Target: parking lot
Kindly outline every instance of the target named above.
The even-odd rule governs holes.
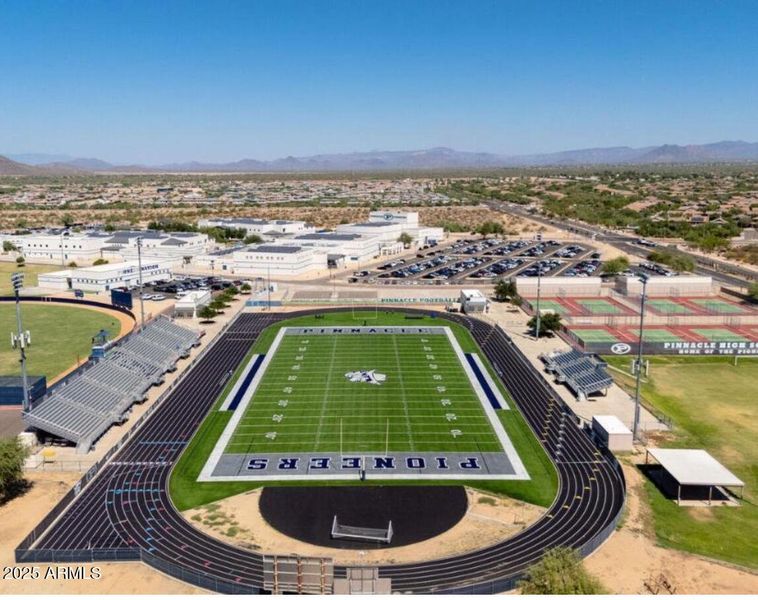
[[[494,238],[490,239],[463,239],[447,245],[421,249],[414,258],[400,258],[390,260],[373,269],[354,272],[348,281],[354,283],[380,283],[398,285],[425,285],[461,283],[468,281],[489,281],[502,276],[531,277],[556,275],[560,274],[571,277],[586,277],[597,273],[601,265],[597,251],[585,244],[567,244],[552,240],[507,240]]]
[[[224,278],[196,276],[197,277],[182,277],[169,280],[160,280],[143,284],[143,300],[157,301],[180,298],[192,291],[209,291],[213,294],[221,291],[234,285],[239,286],[243,284],[243,280],[232,280]],[[126,289],[131,292],[135,300],[139,295],[138,286],[133,285]]]

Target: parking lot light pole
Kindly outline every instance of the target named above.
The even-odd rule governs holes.
[[[144,328],[145,322],[144,302],[143,295],[143,288],[142,265],[141,257],[142,237],[140,236],[136,238],[137,251],[138,259],[138,270],[139,292],[140,303],[141,321],[141,327]]]
[[[26,358],[25,351],[26,347],[30,342],[30,335],[28,331],[24,331],[22,325],[20,302],[20,291],[23,285],[24,274],[20,273],[13,273],[11,277],[12,285],[14,290],[16,310],[17,332],[16,336],[12,336],[12,346],[19,348],[22,379],[22,391],[23,395],[22,402],[22,411],[27,413],[30,409],[30,398],[26,368]]]
[[[640,395],[642,366],[643,346],[644,319],[646,296],[646,286],[648,282],[648,276],[644,274],[640,274],[639,279],[642,283],[642,289],[640,309],[640,319],[638,341],[638,348],[636,370],[635,407],[634,411],[633,434],[633,439],[638,441],[640,420]]]

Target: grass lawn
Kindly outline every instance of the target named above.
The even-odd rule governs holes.
[[[98,311],[71,306],[62,306],[50,304],[34,304],[24,303],[22,307],[22,322],[24,329],[30,331],[32,343],[27,352],[27,372],[31,375],[45,375],[49,381],[75,364],[78,359],[82,360],[89,356],[92,337],[102,329],[106,329],[113,335],[117,335],[121,329],[118,319]],[[0,347],[0,375],[20,375],[20,367],[18,363],[18,352],[10,347],[10,333],[16,331],[15,303],[1,303],[0,308],[0,337],[4,342]]]
[[[24,274],[24,287],[33,287],[37,286],[37,274],[46,273],[60,270],[64,267],[53,265],[48,265],[28,264],[24,267],[20,268],[14,263],[4,262],[0,262],[0,296],[13,294],[13,290],[11,282],[11,275],[15,272],[20,272]]]
[[[746,483],[745,496],[740,507],[691,508],[678,506],[664,497],[650,481],[646,481],[646,489],[653,512],[655,528],[659,542],[663,545],[758,569],[758,545],[755,540],[758,527],[758,408],[755,395],[758,378],[758,358],[740,358],[736,367],[730,357],[650,357],[650,380],[642,386],[645,401],[674,419],[674,436],[660,445],[667,447],[682,448],[704,448]],[[608,362],[628,372],[628,357],[606,357]],[[613,377],[627,389],[634,385],[631,377],[612,370]]]
[[[232,415],[230,411],[218,412],[218,407],[239,376],[246,361],[244,360],[195,435],[172,472],[170,487],[173,500],[181,511],[258,487],[261,482],[226,482],[200,483],[196,480],[218,438]],[[472,486],[544,506],[550,505],[557,491],[557,475],[547,456],[505,390],[500,388],[513,409],[497,412],[531,479],[527,481],[471,481]],[[313,316],[296,318],[267,329],[252,347],[249,355],[266,352],[280,326],[303,326],[362,325],[363,315],[339,314],[326,314],[325,318],[316,320]],[[443,325],[452,327],[464,352],[478,352],[476,345],[466,330],[446,321],[430,318],[406,320],[402,314],[380,314],[378,319],[368,320],[368,325]],[[377,360],[388,360],[387,369],[397,368],[397,355],[387,352],[394,336],[387,336],[386,340],[376,346]],[[360,485],[359,481],[306,482],[273,482],[269,485]],[[368,421],[360,424],[366,428],[365,433],[381,441],[387,420],[380,420],[377,431],[373,432],[373,425]],[[434,349],[435,359],[443,359],[446,351],[453,352],[444,336],[438,336],[440,347]],[[409,442],[407,434],[391,434],[392,447],[405,448]],[[479,423],[478,419],[488,426],[482,432],[482,436],[491,436],[491,429],[478,414],[479,408],[472,412],[472,427]],[[395,481],[381,482],[373,480],[364,485],[409,485],[407,481]],[[357,385],[344,381],[344,370],[341,366],[338,374],[342,381],[333,385]],[[310,447],[317,442],[317,431],[309,429]],[[452,482],[440,481],[424,481],[424,485],[440,485]],[[319,343],[332,345],[334,338],[324,336]],[[419,342],[414,335],[402,343]],[[408,360],[414,354],[408,349],[406,358],[400,361]],[[324,437],[323,443],[333,444],[332,435],[328,440]],[[348,356],[352,350],[346,346],[344,349]],[[500,382],[487,364],[495,381]],[[351,338],[342,338],[348,346]],[[321,435],[327,434],[334,427],[328,428]],[[326,362],[323,371],[330,371]],[[393,390],[396,396],[401,390]]]

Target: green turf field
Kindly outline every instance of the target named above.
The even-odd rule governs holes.
[[[50,380],[69,368],[76,364],[77,360],[84,360],[89,356],[92,344],[92,337],[102,329],[106,329],[114,336],[120,332],[120,322],[106,313],[78,307],[36,303],[23,303],[22,308],[23,329],[30,331],[32,343],[27,352],[27,372],[31,375],[44,375]],[[20,368],[18,362],[18,351],[11,348],[9,335],[16,330],[15,303],[2,303],[0,307],[0,338],[5,341],[0,347],[0,375],[20,375]]]
[[[666,447],[704,448],[746,483],[745,496],[739,507],[681,507],[663,496],[656,486],[648,480],[645,485],[646,496],[652,509],[651,529],[663,545],[743,565],[754,569],[758,568],[758,545],[755,540],[755,533],[758,529],[758,409],[754,392],[758,375],[758,358],[740,357],[735,367],[732,357],[702,357],[650,356],[650,379],[643,384],[643,397],[648,404],[674,420],[673,433],[658,438],[655,444]],[[634,380],[628,373],[629,357],[607,356],[608,362],[619,369],[611,369],[612,376],[628,391],[633,391]]]
[[[620,314],[624,312],[617,306],[603,299],[583,299],[576,302],[593,314]]]
[[[619,341],[618,338],[611,333],[604,329],[588,329],[583,328],[579,329],[571,329],[572,332],[580,339],[585,342],[591,343],[596,342],[615,342]]]
[[[694,299],[690,301],[713,313],[739,314],[745,312],[741,307],[725,301],[705,299]]]
[[[710,341],[715,341],[719,342],[724,341],[729,341],[746,342],[750,341],[745,337],[727,329],[719,328],[693,328],[692,331]]]
[[[667,314],[692,314],[693,312],[691,309],[683,305],[668,299],[656,299],[652,300],[648,300],[647,304],[657,312]]]
[[[60,270],[65,267],[53,265],[45,265],[29,264],[24,267],[20,268],[13,262],[0,262],[0,295],[13,295],[11,280],[12,273],[19,272],[24,274],[24,287],[33,287],[37,286],[37,274],[51,272]]]
[[[362,325],[367,318],[370,325],[450,326],[463,352],[477,352],[512,409],[495,411],[530,476],[529,480],[492,481],[480,480],[469,483],[474,487],[544,506],[550,505],[557,492],[557,475],[551,462],[521,414],[513,405],[507,391],[467,331],[459,325],[440,319],[425,316],[421,319],[406,320],[402,313],[348,312],[344,313],[327,313],[317,320],[313,316],[297,317],[270,327],[263,332],[226,386],[180,458],[171,475],[170,490],[174,502],[181,511],[262,486],[262,482],[198,482],[197,478],[233,413],[217,410],[240,376],[250,356],[267,352],[281,327]],[[273,481],[265,485],[377,485],[410,485],[412,481],[359,482],[352,481],[315,481],[299,482]],[[452,482],[443,480],[426,480],[423,485],[444,485]],[[434,354],[436,361],[444,355]],[[323,356],[319,356],[322,363],[327,359]],[[339,376],[344,378],[344,372],[338,372]],[[461,484],[460,480],[451,483]]]
[[[225,451],[232,454],[276,452],[383,452],[388,438],[388,451],[500,452],[502,448],[486,416],[470,382],[446,335],[387,334],[342,336],[338,335],[284,336]],[[379,385],[349,381],[345,376],[347,372],[372,369],[386,376],[386,380]],[[452,397],[454,408],[446,408],[440,401]],[[451,426],[463,433],[458,437],[451,437]],[[448,421],[444,416],[454,410],[455,422]],[[273,431],[277,434],[274,440],[265,437]],[[444,394],[436,389],[444,383]]]

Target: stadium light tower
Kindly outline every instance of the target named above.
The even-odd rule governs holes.
[[[642,284],[642,289],[640,309],[640,318],[638,342],[638,350],[636,364],[636,379],[635,402],[633,429],[633,439],[638,441],[640,418],[640,395],[642,366],[644,318],[646,297],[646,286],[648,282],[648,276],[644,273],[639,275],[639,280]]]
[[[141,327],[144,328],[145,320],[143,292],[142,262],[141,259],[142,236],[138,236],[136,239],[137,250],[138,260],[138,270],[139,292],[140,303],[141,321]]]
[[[22,403],[22,410],[26,413],[30,408],[30,399],[26,369],[26,358],[25,349],[30,344],[31,340],[29,331],[24,331],[22,325],[20,303],[20,291],[23,285],[24,274],[20,273],[13,273],[11,277],[12,284],[14,291],[16,307],[17,333],[11,335],[11,340],[12,348],[19,348],[22,379],[23,396]]]
[[[541,323],[541,312],[540,308],[541,290],[541,259],[538,263],[537,282],[537,289],[536,312],[535,340],[539,342],[539,335]]]

